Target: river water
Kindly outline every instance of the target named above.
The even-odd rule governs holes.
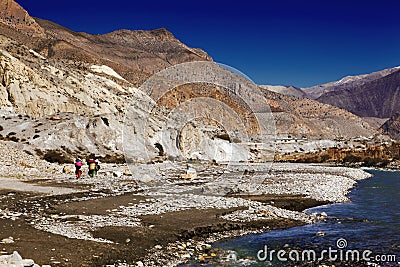
[[[227,253],[229,260],[214,266],[319,266],[323,264],[329,266],[400,266],[400,172],[373,170],[367,170],[375,176],[359,182],[349,195],[351,202],[342,204],[335,204],[318,207],[307,210],[308,213],[323,212],[328,213],[328,219],[324,222],[283,230],[276,230],[260,234],[251,235],[219,242],[214,245]],[[282,250],[279,258],[277,253]]]

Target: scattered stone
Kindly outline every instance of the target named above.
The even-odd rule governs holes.
[[[122,177],[123,173],[119,171],[114,171],[113,174],[113,176],[118,178]]]
[[[33,260],[29,259],[23,259],[17,251],[14,251],[13,254],[9,255],[4,255],[0,256],[0,266],[9,267],[24,267],[39,266],[35,264]]]
[[[237,261],[237,257],[238,257],[236,252],[234,251],[229,251],[231,252],[227,255],[226,260],[226,261],[231,262],[235,262]]]
[[[61,117],[59,116],[53,115],[55,116],[51,116],[50,119],[50,120],[57,121],[61,120]]]
[[[199,184],[207,186],[216,190],[236,188],[245,193],[249,192],[249,188],[256,188],[254,192],[260,194],[291,194],[295,195],[301,192],[310,198],[335,202],[340,201],[345,201],[347,191],[355,184],[355,180],[366,178],[362,171],[358,170],[353,171],[346,168],[334,168],[315,166],[311,167],[299,164],[288,165],[282,164],[276,164],[270,172],[259,174],[258,169],[252,178],[258,175],[269,182],[255,187],[251,185],[252,179],[247,180],[240,177],[236,178],[235,173],[241,170],[231,171],[232,175],[219,179],[211,174],[215,169],[198,169],[199,176],[186,182],[176,178],[183,172],[183,167],[179,168],[178,164],[171,166],[164,163],[150,166],[164,171],[165,175],[158,177],[156,173],[149,172],[148,166],[133,166],[134,179],[127,179],[122,176],[127,175],[122,169],[120,165],[103,163],[102,170],[95,178],[86,178],[82,184],[92,186],[94,192],[98,195],[92,198],[103,197],[102,190],[109,192],[104,194],[119,195],[145,189],[139,193],[145,200],[130,199],[129,205],[110,208],[107,215],[82,215],[73,217],[63,214],[53,214],[44,218],[37,214],[23,214],[7,210],[0,210],[0,218],[12,219],[21,216],[27,216],[34,227],[38,229],[72,238],[76,238],[101,242],[111,242],[107,240],[95,239],[91,233],[92,229],[110,226],[129,227],[154,227],[154,225],[147,226],[141,225],[140,217],[147,215],[161,215],[165,213],[193,209],[220,209],[248,207],[222,216],[222,219],[238,222],[242,222],[275,218],[285,218],[311,222],[315,221],[311,215],[277,208],[260,202],[230,197],[191,193],[199,189]],[[159,245],[153,246],[157,253],[162,254],[168,251],[177,256],[168,255],[178,261],[185,261],[190,258],[208,261],[220,253],[214,253],[209,244],[200,243],[191,240],[191,242],[179,242],[163,247]],[[151,190],[146,190],[146,186],[138,187],[136,178],[145,177],[152,181],[154,186]],[[70,176],[58,174],[56,182],[71,182]],[[141,264],[148,266],[163,266],[155,259],[151,259],[156,263],[152,265],[145,258]],[[46,205],[33,203],[35,210],[47,209]],[[225,171],[215,170],[217,175]],[[213,242],[216,240],[204,240],[204,242]],[[59,174],[60,166],[55,169]],[[327,215],[321,212],[320,216]],[[127,243],[132,241],[126,239]]]
[[[268,210],[262,210],[258,212],[258,215],[264,217],[269,217],[270,213]]]
[[[133,175],[130,169],[124,169],[123,171],[123,175],[128,176],[132,176]]]
[[[325,232],[319,231],[321,232],[317,232],[316,235],[317,236],[325,236]]]
[[[13,238],[14,237],[10,237],[2,239],[1,243],[4,244],[11,244],[15,242]]]
[[[145,174],[143,174],[140,176],[139,177],[140,182],[147,183],[153,182],[155,180],[151,175]]]
[[[14,251],[12,255],[8,258],[9,263],[13,263],[15,264],[16,262],[21,261],[23,260],[19,253],[16,251]]]

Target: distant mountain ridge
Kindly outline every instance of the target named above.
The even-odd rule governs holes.
[[[393,67],[395,68],[390,68],[368,74],[365,74],[353,76],[347,76],[343,78],[338,81],[331,82],[324,84],[306,88],[300,88],[305,94],[306,92],[307,97],[313,99],[317,99],[325,94],[335,91],[337,92],[344,89],[351,89],[384,77],[396,71],[400,70],[400,67]]]
[[[399,117],[400,105],[400,67],[395,67],[372,73],[354,76],[346,76],[340,80],[320,85],[307,88],[298,88],[291,86],[275,86],[261,85],[260,87],[283,95],[296,97],[313,99],[321,103],[327,104],[341,108],[361,117],[370,125],[375,129],[380,129],[383,133],[387,134],[396,139],[400,139],[399,131],[400,131]]]
[[[342,88],[338,90],[328,92],[320,96],[317,101],[336,106],[347,110],[361,117],[369,117],[388,118],[392,116],[400,110],[400,69],[397,69],[388,75],[382,77],[362,84],[350,87]]]
[[[344,109],[364,118],[371,125],[377,129],[379,128],[385,134],[387,134],[396,139],[400,139],[400,125],[399,121],[400,103],[400,67],[395,67],[367,74],[354,76],[348,76],[338,81],[316,86],[300,89],[305,93],[305,97],[311,98],[323,103],[329,104]],[[383,125],[381,124],[383,119],[387,120]]]

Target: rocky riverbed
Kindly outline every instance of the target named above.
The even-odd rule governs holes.
[[[153,164],[132,165],[102,164],[98,176],[91,178],[86,175],[78,181],[65,165],[50,164],[32,156],[25,155],[8,147],[11,156],[6,156],[1,160],[0,195],[0,240],[4,240],[0,249],[4,255],[9,255],[16,251],[42,265],[61,266],[100,266],[109,264],[119,266],[173,266],[180,262],[191,260],[207,261],[213,258],[212,242],[219,239],[259,231],[296,226],[324,219],[323,215],[309,215],[302,212],[306,208],[322,204],[347,201],[346,194],[358,180],[368,178],[369,174],[359,169],[301,164],[241,164],[229,166],[195,163],[189,166],[197,171],[197,178],[181,179],[186,170],[186,164],[169,162]]]

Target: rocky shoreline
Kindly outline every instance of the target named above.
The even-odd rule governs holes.
[[[323,219],[322,215],[314,214],[310,215],[302,212],[306,208],[323,204],[349,201],[346,196],[357,180],[369,178],[369,174],[360,169],[304,164],[240,164],[233,166],[194,163],[190,166],[197,171],[197,177],[190,179],[180,178],[186,169],[185,164],[174,162],[134,165],[103,164],[97,177],[90,179],[87,175],[77,181],[72,173],[62,173],[63,165],[49,164],[31,156],[18,158],[18,153],[11,151],[12,158],[4,157],[1,167],[7,169],[7,175],[0,178],[0,226],[2,230],[0,239],[12,238],[13,242],[3,244],[2,254],[9,255],[16,251],[42,265],[61,266],[172,266],[192,260],[203,262],[213,259],[214,252],[208,245],[217,240],[245,234],[302,225]],[[17,168],[7,168],[9,161],[17,159],[25,162]],[[18,182],[18,190],[12,184]]]

